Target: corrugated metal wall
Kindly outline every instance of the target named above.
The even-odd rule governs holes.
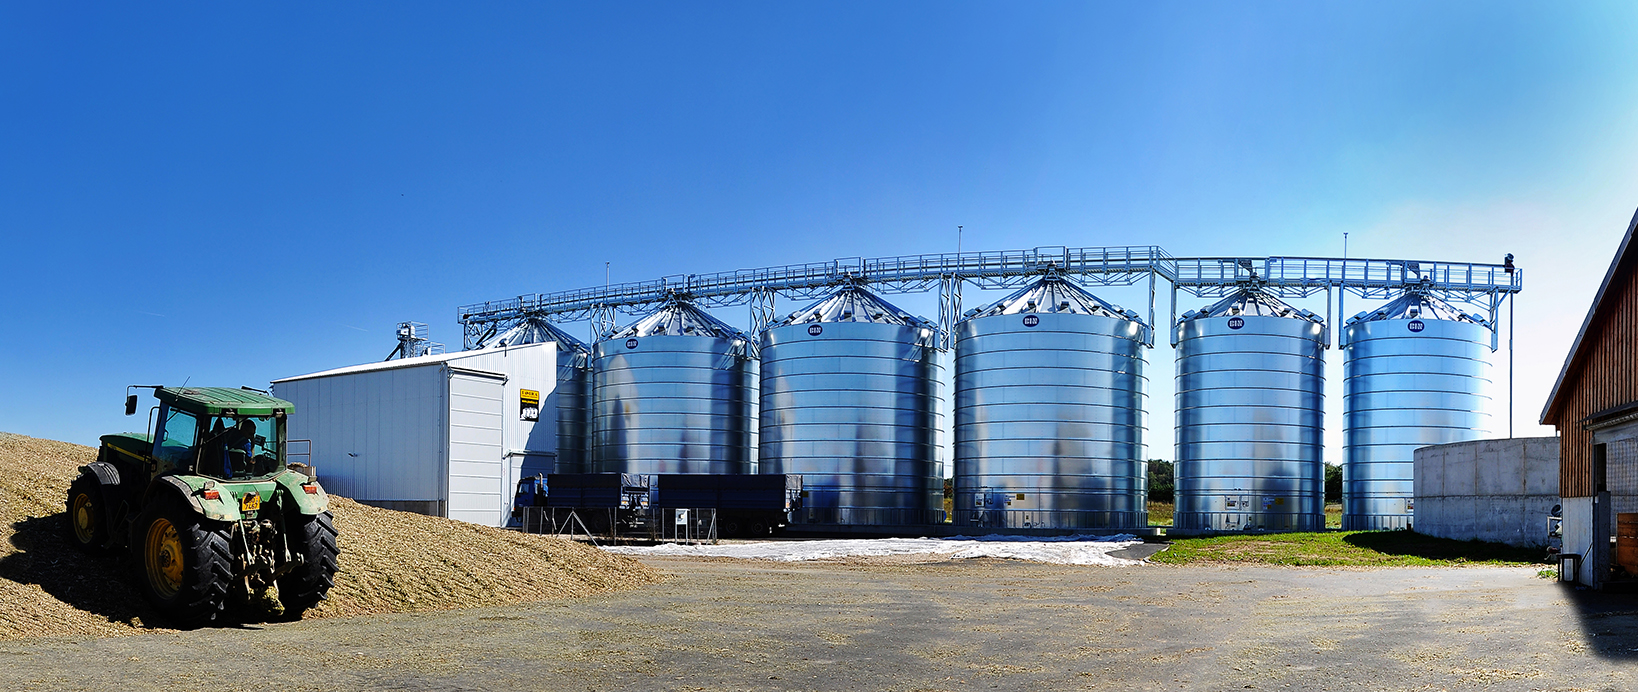
[[[296,403],[296,411],[289,419],[289,438],[313,440],[312,461],[328,491],[374,505],[383,501],[430,503],[414,510],[442,513],[445,438],[446,384],[441,365],[430,365],[275,383],[274,394]]]
[[[1561,387],[1568,391],[1560,394],[1561,404],[1549,413],[1543,422],[1557,426],[1561,439],[1560,489],[1562,497],[1589,497],[1593,495],[1591,484],[1593,457],[1592,434],[1582,428],[1581,420],[1592,414],[1638,400],[1638,363],[1634,362],[1634,344],[1638,342],[1638,274],[1628,265],[1612,278],[1604,299],[1605,307],[1589,327],[1579,350],[1585,354],[1572,365]]]
[[[297,405],[288,425],[291,440],[311,440],[312,461],[328,491],[372,505],[495,526],[502,525],[509,513],[513,487],[520,476],[554,472],[557,426],[551,413],[556,379],[556,345],[544,343],[450,354],[417,361],[396,361],[358,366],[273,382],[274,393]],[[536,420],[523,419],[522,389],[536,390],[545,413]]]
[[[503,464],[502,399],[506,377],[496,374],[456,371],[449,375],[448,490],[448,518],[491,526],[502,526],[507,504],[507,471]]]

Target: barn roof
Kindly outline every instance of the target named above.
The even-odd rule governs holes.
[[[1540,421],[1544,425],[1549,424],[1549,416],[1560,403],[1561,396],[1567,398],[1569,394],[1565,387],[1572,374],[1578,372],[1581,365],[1591,354],[1582,352],[1584,344],[1589,338],[1589,329],[1605,307],[1607,296],[1612,307],[1617,301],[1609,295],[1612,284],[1617,276],[1626,274],[1638,260],[1638,252],[1631,252],[1634,230],[1638,225],[1638,213],[1635,213],[1590,307],[1542,411]]]

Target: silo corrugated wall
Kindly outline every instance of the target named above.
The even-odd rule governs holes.
[[[857,287],[848,287],[772,326],[762,337],[760,470],[764,473],[801,474],[806,498],[794,521],[812,524],[890,525],[924,524],[942,520],[942,474],[936,433],[941,428],[939,369],[932,346],[933,327]]]
[[[1350,530],[1404,529],[1412,526],[1414,511],[1414,451],[1417,447],[1479,439],[1489,432],[1491,395],[1490,330],[1477,318],[1464,314],[1432,296],[1412,292],[1378,309],[1353,318],[1344,331],[1345,413],[1343,529]]]
[[[1196,530],[1316,530],[1324,527],[1323,462],[1323,354],[1327,340],[1320,318],[1249,287],[1200,312],[1187,314],[1177,325],[1177,438],[1175,527]]]
[[[1147,325],[1060,278],[1049,278],[971,314],[956,328],[954,522],[961,525],[1001,528],[1135,528],[1147,526],[1146,494],[1144,345],[1151,333]]]

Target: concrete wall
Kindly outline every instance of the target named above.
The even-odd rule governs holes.
[[[1414,453],[1414,484],[1415,490],[1414,529],[1421,534],[1463,540],[1479,539],[1517,546],[1546,546],[1547,518],[1553,506],[1561,503],[1558,493],[1559,442],[1556,436],[1463,442],[1418,448]]]

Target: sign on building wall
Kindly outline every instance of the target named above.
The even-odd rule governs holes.
[[[537,421],[539,417],[540,405],[540,396],[538,390],[520,389],[520,418],[524,421]]]

